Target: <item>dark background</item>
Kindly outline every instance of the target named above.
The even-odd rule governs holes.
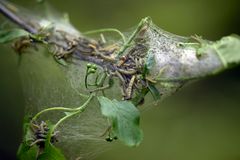
[[[133,149],[120,145],[101,155],[97,160],[113,159],[139,160],[208,160],[240,160],[240,71],[240,67],[236,67],[219,75],[207,78],[190,84],[173,96],[167,99],[156,107],[143,114],[141,125],[145,134],[144,142],[137,148]],[[223,36],[235,33],[240,34],[240,0],[234,0],[223,1],[219,0],[115,0],[69,0],[65,1],[61,0],[48,0],[59,12],[65,12],[69,13],[72,23],[81,31],[94,30],[92,29],[111,27],[118,28],[123,31],[136,25],[142,17],[151,16],[154,22],[160,27],[170,32],[185,36],[196,34],[201,35],[206,39],[217,40]],[[0,97],[1,103],[0,126],[0,159],[7,160],[14,159],[17,148],[21,140],[22,126],[22,119],[24,112],[24,101],[21,88],[21,84],[17,68],[17,59],[13,52],[7,46],[0,45]],[[15,0],[16,3],[31,9],[34,0]]]

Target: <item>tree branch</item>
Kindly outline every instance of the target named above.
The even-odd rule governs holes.
[[[169,93],[175,92],[177,88],[181,87],[183,83],[190,80],[215,74],[232,66],[240,63],[240,38],[237,36],[231,36],[225,37],[216,42],[211,42],[203,39],[197,36],[187,38],[171,34],[159,28],[151,22],[150,18],[146,18],[141,21],[137,28],[126,42],[125,44],[114,43],[113,45],[103,44],[93,39],[86,37],[75,31],[78,35],[73,34],[70,30],[74,28],[63,28],[61,24],[55,23],[52,27],[45,30],[46,26],[41,26],[41,22],[36,21],[22,17],[15,12],[9,3],[0,1],[0,12],[19,26],[31,33],[37,36],[43,34],[45,37],[32,39],[34,42],[47,43],[48,46],[54,46],[54,56],[59,60],[75,59],[90,62],[98,65],[107,70],[111,74],[119,78],[122,84],[124,95],[130,95],[126,93],[129,87],[132,86],[133,90],[138,90],[138,88],[145,88],[149,86],[149,83],[156,83],[160,84],[159,89],[162,95],[169,95]],[[137,77],[134,85],[130,84],[133,75]],[[54,23],[49,20],[49,24]],[[40,25],[40,28],[35,27]]]
[[[23,29],[33,34],[36,34],[38,32],[36,28],[33,27],[27,23],[22,19],[18,16],[16,14],[18,13],[14,13],[13,8],[11,11],[11,6],[10,6],[11,4],[7,2],[6,4],[3,0],[1,0],[0,3],[0,12],[10,20],[16,24]]]

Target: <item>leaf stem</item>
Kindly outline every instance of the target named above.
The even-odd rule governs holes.
[[[53,108],[48,108],[41,111],[36,114],[32,119],[32,121],[36,120],[39,116],[46,112],[53,111],[58,111],[56,110],[64,111],[73,112],[77,110],[77,108],[72,108],[58,107],[51,107]]]
[[[81,106],[75,109],[76,111],[67,115],[59,120],[54,126],[52,130],[53,131],[64,121],[69,118],[77,114],[81,113],[85,110],[87,106],[93,98],[94,96],[94,94],[91,94],[85,103]]]

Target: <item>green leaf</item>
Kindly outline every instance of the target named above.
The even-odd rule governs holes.
[[[158,90],[155,86],[154,84],[149,83],[148,87],[150,92],[151,92],[152,96],[153,96],[154,100],[159,100],[161,96],[159,91]]]
[[[17,38],[24,37],[22,36],[27,36],[30,34],[26,31],[21,29],[13,29],[9,30],[0,30],[0,43],[7,43],[12,41]]]
[[[27,143],[23,142],[19,147],[17,154],[17,158],[20,160],[36,160],[37,152],[38,152],[38,148],[39,147],[35,146],[30,147]]]
[[[68,65],[66,61],[62,58],[58,58],[55,56],[54,55],[54,60],[59,64],[63,66],[67,66]]]
[[[31,130],[30,124],[29,120],[30,121],[29,117],[25,117],[24,124],[24,140],[20,146],[17,153],[17,156],[19,160],[37,160],[35,159],[42,160],[65,160],[65,158],[61,151],[50,143],[51,135],[53,127],[53,125],[49,122],[47,122],[49,129],[50,129],[45,142],[45,147],[41,155],[37,156],[39,148],[37,145],[31,146],[27,143],[32,140],[33,134]]]
[[[224,37],[220,40],[216,42],[209,46],[211,47],[216,50],[216,51],[224,65],[227,68],[240,63],[240,37],[236,35],[232,35],[230,36]]]
[[[38,160],[66,160],[65,156],[63,154],[60,150],[60,149],[57,148],[53,145],[52,145],[50,141],[53,129],[54,129],[54,124],[53,126],[50,122],[49,124],[48,122],[49,132],[46,139],[45,143],[45,147],[42,154],[38,156]]]
[[[25,116],[24,119],[23,129],[23,133],[24,137],[23,138],[23,142],[21,144],[18,149],[17,156],[19,160],[35,160],[37,155],[38,148],[39,147],[35,146],[30,147],[28,143],[32,138],[32,134],[33,134],[30,128],[30,118],[29,116]]]
[[[42,154],[38,156],[38,160],[66,160],[66,159],[59,149],[54,146],[51,144],[47,145],[46,146]]]
[[[32,135],[33,135],[32,131],[30,127],[30,120],[31,122],[30,115],[29,117],[28,115],[24,117],[23,130],[23,135],[24,135],[23,139],[26,143],[27,142],[32,139]]]
[[[114,81],[111,77],[109,80],[109,85],[111,88],[114,84]]]
[[[140,90],[135,97],[131,100],[133,104],[137,106],[137,105],[141,105],[144,101],[144,98],[149,91],[149,89],[148,88],[144,88]]]
[[[101,109],[102,114],[106,117],[110,119],[112,122],[112,130],[114,134],[115,135],[123,142],[127,145],[130,146],[138,146],[141,142],[143,138],[143,134],[140,128],[139,129],[140,113],[138,110],[132,103],[127,101],[123,101],[111,100],[105,97],[101,96],[98,99],[100,103]]]

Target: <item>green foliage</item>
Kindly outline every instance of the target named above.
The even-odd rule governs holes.
[[[17,158],[20,160],[37,160],[35,159],[42,160],[65,160],[65,158],[64,156],[59,149],[52,145],[50,141],[53,129],[54,126],[52,124],[50,127],[49,132],[46,138],[44,148],[38,148],[40,147],[36,144],[32,145],[30,144],[34,142],[33,141],[34,133],[32,132],[29,120],[29,117],[27,122],[25,119],[24,128],[24,136],[23,141],[19,147],[17,154]]]
[[[106,117],[110,119],[112,123],[112,131],[114,135],[115,135],[128,146],[138,146],[141,142],[143,138],[143,134],[140,128],[139,127],[140,113],[136,107],[130,102],[126,101],[123,101],[111,100],[105,97],[101,96],[98,99],[100,103],[101,109],[102,114]]]
[[[11,29],[9,30],[0,30],[0,43],[7,43],[12,41],[16,39],[24,36],[28,36],[29,34],[29,33],[22,29]]]
[[[29,121],[30,119],[27,115],[24,119],[24,123],[23,127],[24,133],[23,132],[24,136],[23,141],[20,145],[17,153],[17,158],[20,160],[35,160],[37,155],[38,148],[39,147],[35,146],[30,147],[28,143],[32,136],[32,132],[30,128],[30,124]]]
[[[38,149],[38,147],[36,146],[31,147],[25,142],[23,142],[19,147],[17,154],[17,158],[20,160],[36,160]]]
[[[219,56],[223,63],[226,68],[240,63],[240,37],[236,35],[232,35],[230,36],[224,37],[220,40],[212,44],[210,47],[214,48]]]
[[[59,64],[63,66],[67,66],[68,65],[66,61],[62,58],[58,58],[54,56],[54,60]]]
[[[187,47],[191,46],[197,50],[197,56],[200,56],[204,54],[209,52],[209,49],[215,50],[220,59],[223,64],[224,68],[225,69],[230,67],[234,65],[236,65],[240,63],[240,37],[237,35],[232,35],[224,37],[218,41],[214,42],[212,42],[205,40],[198,36],[192,37],[194,40],[198,42],[199,43],[181,43],[182,46]]]
[[[98,98],[101,108],[101,113],[111,121],[111,129],[109,132],[109,137],[105,140],[110,141],[118,138],[128,146],[138,146],[141,142],[143,138],[143,134],[140,128],[139,129],[140,114],[137,108],[129,101],[123,101],[111,100],[102,96]],[[63,110],[66,116],[62,118],[47,132],[49,136],[43,138],[43,147],[36,143],[32,143],[36,138],[34,131],[31,130],[31,121],[29,120],[24,125],[24,142],[20,145],[17,156],[21,160],[32,160],[36,159],[41,160],[65,160],[64,156],[59,149],[55,147],[53,141],[51,144],[51,135],[56,127],[65,120],[79,113],[83,112],[88,103],[90,102],[91,98],[83,105],[75,109],[59,107],[45,109],[37,114],[36,117],[45,112],[53,110]],[[191,42],[187,43],[179,43],[180,46],[187,47],[194,47],[197,51],[197,56],[200,57],[210,48],[218,54],[225,68],[229,67],[229,66],[240,62],[240,56],[239,52],[240,48],[240,38],[236,36],[230,36],[222,38],[220,41],[214,42],[205,41],[201,37],[195,36],[194,38],[194,43]],[[161,98],[161,94],[154,84],[154,78],[151,82],[151,77],[146,76],[151,72],[148,72],[156,66],[155,56],[155,52],[148,51],[145,61],[146,61],[140,74],[138,75],[140,80],[144,80],[146,83],[143,88],[139,90],[132,101],[136,106],[143,102],[147,93],[150,92],[155,100],[159,100]],[[51,26],[42,29],[39,33],[33,35],[21,29],[1,30],[0,33],[0,43],[7,43],[24,36],[28,36],[33,43],[39,42],[48,45],[47,36],[55,28]],[[85,86],[91,94],[93,92],[102,91],[104,96],[105,85],[103,86],[107,76],[106,72],[100,75],[95,64],[87,64],[87,67],[85,81]],[[113,31],[118,33],[123,39],[123,45],[117,53],[118,57],[121,56],[132,43],[137,34],[143,29],[145,25],[149,25],[151,22],[150,18],[144,18],[141,22],[131,36],[127,42],[124,36],[120,31],[113,29],[106,29],[88,32],[88,34],[93,33],[106,32]],[[96,75],[95,84],[88,84],[87,77],[92,74]],[[67,66],[65,59],[54,56],[56,62],[62,65]],[[109,78],[108,86],[112,87],[114,82],[112,78]],[[165,83],[166,88],[170,88],[172,83]],[[39,2],[43,2],[43,0],[36,0]],[[96,90],[89,90],[93,88]],[[65,49],[64,47],[59,49]],[[58,52],[57,48],[55,52]],[[101,80],[98,80],[99,76]],[[163,72],[164,68],[161,69]],[[113,134],[114,138],[111,137]]]
[[[63,154],[62,154],[60,150],[51,144],[49,143],[50,144],[45,144],[46,146],[44,149],[43,153],[42,154],[38,156],[38,160],[65,160],[65,158]]]
[[[219,41],[213,42],[206,40],[205,40],[198,36],[192,36],[190,40],[191,40],[190,42],[186,43],[179,43],[180,46],[186,47],[190,47],[195,48],[197,52],[197,56],[199,57],[207,53],[217,54],[219,57],[219,59],[223,65],[223,68],[220,69],[220,71],[231,67],[236,65],[240,63],[240,37],[237,35],[232,35],[221,38]],[[193,44],[192,41],[193,40],[194,40]]]
[[[24,136],[23,141],[19,147],[17,154],[17,158],[20,160],[35,160],[37,156],[38,151],[38,147],[36,145],[32,146],[29,145],[29,142],[31,142],[32,136],[33,134],[30,127],[29,118],[25,118],[24,127]]]
[[[132,103],[137,106],[138,105],[142,104],[144,102],[144,98],[149,91],[149,89],[148,88],[144,88],[138,92],[136,96],[136,98],[135,96],[132,100]]]
[[[52,145],[50,141],[51,141],[51,137],[54,130],[55,125],[50,125],[49,127],[49,131],[46,139],[44,149],[42,153],[38,156],[38,160],[65,160],[65,158],[63,154],[62,154],[60,150],[53,145]]]

